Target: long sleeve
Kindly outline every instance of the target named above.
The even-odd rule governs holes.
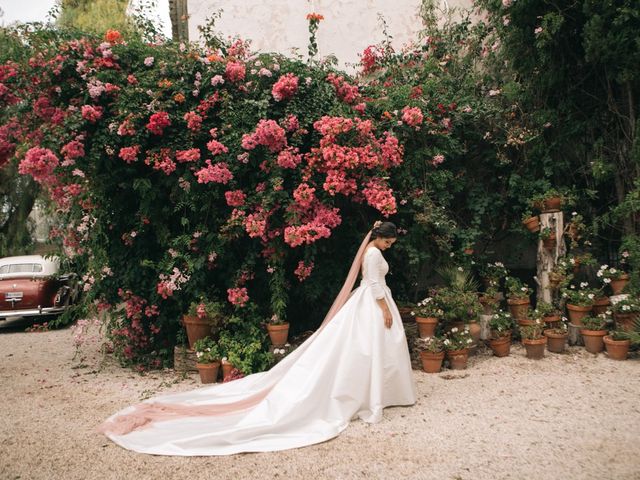
[[[363,279],[371,286],[374,298],[379,299],[386,297],[384,287],[386,284],[384,278],[386,268],[385,267],[385,261],[380,251],[376,248],[370,248],[366,253],[363,262]]]

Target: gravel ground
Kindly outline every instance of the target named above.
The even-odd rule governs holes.
[[[505,479],[640,479],[640,359],[637,354],[625,362],[610,361],[605,354],[593,355],[576,346],[561,354],[548,354],[542,361],[527,360],[521,346],[514,345],[510,357],[496,358],[483,348],[470,359],[468,370],[429,374],[413,371],[420,398],[414,407],[388,408],[383,421],[372,426],[355,420],[341,436],[326,443],[289,451],[217,457],[167,457],[144,455],[124,450],[94,431],[97,426],[113,412],[155,394],[193,389],[199,385],[197,374],[182,376],[170,370],[142,375],[119,367],[111,358],[100,355],[96,338],[86,343],[76,356],[72,329],[47,332],[0,332],[0,396],[4,408],[0,421],[0,478],[7,479],[251,479],[261,478],[316,479],[396,478],[452,480]]]

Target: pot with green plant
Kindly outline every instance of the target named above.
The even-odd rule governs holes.
[[[590,316],[582,319],[583,328],[579,331],[582,335],[586,350],[591,353],[598,353],[604,351],[604,345],[603,338],[608,334],[607,327],[609,323],[610,323],[605,315],[601,315],[596,317]]]
[[[221,364],[226,380],[232,374],[234,369],[239,371],[243,376],[266,370],[274,364],[274,357],[270,350],[268,338],[263,326],[262,319],[258,313],[250,310],[248,306],[243,309],[243,316],[235,315],[230,317],[224,329],[220,333],[218,345],[222,357]]]
[[[182,321],[187,333],[189,348],[193,349],[196,341],[209,336],[215,336],[224,322],[224,307],[222,303],[210,301],[202,298],[198,301],[191,303],[187,314],[183,315]]]
[[[531,289],[525,284],[515,277],[509,275],[505,280],[505,286],[507,290],[507,302],[511,315],[515,319],[527,318],[530,305],[530,299]]]
[[[456,326],[446,333],[443,342],[450,368],[453,369],[466,369],[469,355],[469,349],[473,342],[471,335],[468,328],[459,329]]]
[[[594,290],[588,287],[588,283],[582,281],[579,288],[572,284],[561,290],[561,296],[566,302],[567,313],[571,324],[577,326],[582,326],[582,319],[589,315],[591,313],[595,296]]]
[[[522,216],[522,224],[526,227],[529,232],[534,233],[539,232],[540,228],[539,216],[532,213],[531,210],[526,210]]]
[[[500,302],[500,292],[495,286],[491,286],[486,289],[486,291],[481,293],[479,297],[480,304],[482,305],[484,315],[491,315],[494,313]]]
[[[539,237],[543,243],[543,247],[547,250],[551,250],[555,249],[556,245],[556,234],[554,230],[549,227],[544,227],[540,232]]]
[[[508,272],[503,263],[498,261],[493,262],[487,262],[481,263],[478,267],[478,273],[486,290],[492,289],[497,291],[503,278],[507,277]]]
[[[215,383],[217,380],[221,356],[216,342],[210,337],[208,336],[197,340],[194,344],[194,348],[196,357],[196,366],[199,372],[202,384]]]
[[[629,275],[624,271],[618,268],[612,267],[606,265],[601,265],[596,274],[598,278],[600,278],[604,284],[609,284],[611,288],[613,295],[618,295],[623,292],[629,282]]]
[[[500,357],[508,356],[510,352],[511,338],[514,325],[514,320],[510,313],[500,310],[493,315],[489,322],[489,326],[491,333],[489,344],[495,356]]]
[[[618,330],[630,332],[634,330],[634,323],[640,314],[640,299],[635,295],[629,295],[617,301],[612,305],[610,310],[613,312],[616,330]]]
[[[539,320],[537,320],[535,324],[521,327],[520,332],[523,344],[526,350],[526,357],[532,359],[540,359],[544,357],[545,346],[548,338],[543,335],[544,323]]]
[[[272,345],[279,347],[284,345],[287,343],[289,330],[289,323],[280,318],[277,314],[273,314],[267,321],[267,329]]]
[[[436,297],[427,297],[415,305],[411,312],[411,314],[415,319],[418,329],[419,337],[423,339],[434,336],[437,324],[440,318],[443,318],[444,313],[436,301]]]
[[[542,209],[543,213],[549,213],[556,212],[560,211],[564,199],[564,195],[558,190],[553,188],[546,191],[543,195],[542,205]]]
[[[630,349],[631,343],[629,332],[616,330],[614,330],[609,332],[609,334],[603,337],[603,339],[608,357],[613,360],[626,360]]]
[[[414,343],[416,349],[419,351],[423,369],[426,373],[438,373],[441,369],[445,354],[444,347],[443,338],[435,336],[424,338],[417,338]]]
[[[562,313],[560,309],[554,304],[549,302],[539,301],[536,306],[536,310],[541,314],[543,320],[547,327],[551,328],[561,321],[562,317]]]
[[[547,351],[555,353],[562,353],[566,347],[568,335],[568,328],[565,319],[563,319],[550,327],[544,330],[544,335],[547,339]]]

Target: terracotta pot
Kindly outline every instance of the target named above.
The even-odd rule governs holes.
[[[551,234],[548,238],[544,238],[542,241],[543,243],[543,247],[547,250],[551,250],[555,249],[556,245],[556,238],[555,234]]]
[[[610,303],[609,297],[599,297],[594,300],[593,305],[593,314],[595,315],[604,314],[607,310]]]
[[[526,318],[527,319],[519,319],[518,318],[517,323],[519,327],[523,327],[532,326],[536,324],[535,320],[530,319]]]
[[[483,313],[486,315],[491,315],[494,313],[496,305],[499,303],[499,298],[496,297],[480,296],[479,299],[480,302],[483,307]]]
[[[617,312],[613,314],[617,330],[621,330],[623,331],[630,332],[634,330],[634,323],[639,313],[625,313]]]
[[[543,337],[539,339],[522,339],[522,342],[525,347],[526,351],[526,357],[532,359],[540,359],[544,357],[545,346],[547,341],[547,337]]]
[[[608,357],[614,360],[626,360],[630,347],[630,340],[613,340],[612,336],[607,335],[603,339]]]
[[[473,341],[471,345],[471,348],[475,349],[477,346],[480,340],[481,331],[482,329],[480,325],[477,321],[471,321],[468,326],[469,326],[469,332]]]
[[[609,333],[605,330],[591,330],[581,329],[580,332],[582,335],[586,350],[591,353],[598,353],[604,351],[604,346],[603,337]]]
[[[511,314],[513,318],[518,319],[525,318],[528,316],[528,312],[530,304],[529,298],[523,299],[516,298],[512,300],[511,298],[506,300]]]
[[[548,212],[552,212],[559,211],[562,205],[562,197],[551,197],[543,200],[543,213]]]
[[[534,233],[539,231],[540,229],[539,217],[537,216],[532,216],[534,217],[529,217],[529,218],[522,221],[522,223],[530,232]]]
[[[472,248],[466,248],[462,251],[467,255],[473,255],[474,251],[474,249]]]
[[[225,360],[222,360],[221,363],[223,377],[223,381],[225,381],[229,376],[234,367],[231,363]]]
[[[203,364],[199,363],[195,363],[200,375],[201,383],[206,384],[215,383],[217,380],[220,363],[218,362],[214,362],[212,363]]]
[[[623,274],[619,279],[612,279],[610,284],[614,295],[617,295],[621,293],[629,282],[629,277],[627,274]]]
[[[438,321],[438,319],[434,317],[420,317],[416,316],[415,319],[418,329],[420,338],[434,337],[435,331]]]
[[[433,352],[420,351],[420,357],[422,362],[423,370],[428,373],[438,373],[441,369],[445,354],[445,352],[431,353]]]
[[[289,323],[283,323],[285,324],[275,325],[267,324],[267,330],[269,334],[271,342],[273,346],[282,346],[287,343],[289,327]]]
[[[545,330],[544,334],[547,339],[547,351],[555,353],[562,353],[565,349],[568,337],[568,333],[564,333],[560,334],[559,333],[555,333],[551,330]]]
[[[559,322],[561,321],[561,316],[557,314],[552,314],[554,315],[547,315],[543,317],[544,323],[553,326]]]
[[[450,363],[450,369],[467,369],[468,356],[469,352],[467,348],[466,349],[451,351],[447,351],[446,355]]]
[[[500,337],[496,339],[490,339],[489,343],[494,355],[498,357],[504,357],[510,355],[511,337],[509,336],[505,337]]]
[[[211,335],[212,331],[212,323],[210,318],[206,318],[202,319],[196,316],[184,315],[182,319],[182,322],[185,327],[187,333],[189,348],[192,349],[196,341]]]
[[[569,304],[566,305],[569,319],[571,324],[575,326],[582,326],[582,319],[589,315],[592,310],[592,306],[580,306]]]

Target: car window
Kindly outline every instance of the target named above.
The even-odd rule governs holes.
[[[27,263],[17,264],[3,265],[0,269],[0,274],[15,273],[26,273],[41,272],[43,268],[41,264]]]

